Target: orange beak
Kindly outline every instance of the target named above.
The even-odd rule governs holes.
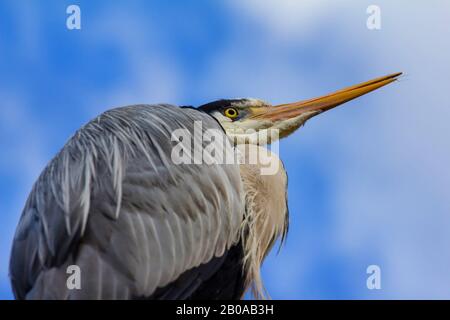
[[[267,110],[252,117],[254,119],[267,119],[273,121],[285,120],[304,115],[306,119],[328,110],[375,90],[393,82],[397,80],[402,73],[395,73],[343,89],[327,95],[313,99],[275,106],[267,109]]]

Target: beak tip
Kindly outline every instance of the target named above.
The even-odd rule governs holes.
[[[393,79],[396,80],[398,80],[403,74],[403,72],[399,72],[395,73],[389,76]]]

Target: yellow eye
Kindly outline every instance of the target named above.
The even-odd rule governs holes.
[[[228,117],[229,118],[233,119],[237,117],[238,116],[238,112],[237,109],[233,108],[228,108],[224,110],[224,115]]]

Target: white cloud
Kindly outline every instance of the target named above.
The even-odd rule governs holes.
[[[448,138],[448,121],[450,114],[447,101],[450,44],[443,40],[449,29],[447,14],[450,4],[431,6],[403,1],[377,1],[382,11],[382,30],[369,32],[365,27],[365,6],[354,2],[341,3],[326,1],[260,1],[236,2],[233,9],[245,14],[270,32],[263,32],[266,43],[281,43],[285,46],[311,41],[311,35],[317,36],[317,30],[326,30],[338,37],[338,42],[329,44],[329,60],[322,63],[325,67],[348,60],[348,56],[358,56],[367,66],[358,73],[381,75],[386,72],[405,71],[407,75],[400,82],[351,105],[372,104],[370,108],[356,109],[348,107],[322,116],[296,136],[286,141],[293,149],[298,144],[316,146],[307,150],[315,153],[333,186],[329,195],[337,222],[329,236],[330,240],[336,243],[336,252],[355,261],[362,256],[380,257],[386,276],[386,297],[401,298],[449,298],[447,282],[450,265],[450,232],[449,202],[450,176],[446,163],[450,163],[450,145]],[[304,84],[304,91],[311,91],[311,72],[297,73],[287,71],[292,60],[281,61],[279,56],[274,56],[273,70],[269,64],[262,64],[261,74],[270,76],[256,81],[257,88],[279,70],[288,75],[284,83],[288,89],[281,88],[280,98],[291,95],[292,83]],[[240,86],[239,80],[249,74],[244,71],[241,75],[238,67],[225,68],[229,74],[234,74],[236,89]],[[279,84],[263,87],[267,95],[277,95]],[[328,17],[334,17],[339,30],[333,33]],[[235,53],[218,61],[234,61],[239,54]],[[273,280],[274,289],[281,293],[284,286]],[[291,157],[299,156],[292,151],[284,156]],[[326,74],[322,68],[317,73],[321,77]],[[296,190],[291,190],[290,197],[295,196]],[[362,27],[354,28],[360,21]]]
[[[236,13],[243,13],[245,19],[253,19],[260,24],[262,28],[270,33],[272,37],[278,40],[293,41],[299,36],[308,37],[312,30],[321,25],[331,15],[337,15],[342,8],[350,6],[351,2],[339,3],[334,1],[318,0],[304,0],[300,1],[296,0],[274,0],[260,1],[256,0],[244,1],[233,0],[230,4],[233,6]]]

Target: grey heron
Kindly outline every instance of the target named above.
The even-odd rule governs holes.
[[[282,138],[292,133],[312,117],[397,80],[401,73],[396,73],[344,89],[318,98],[276,106],[254,99],[220,100],[195,108],[166,105],[136,105],[112,109],[103,113],[79,129],[45,168],[35,183],[25,205],[14,237],[10,262],[10,276],[15,297],[19,299],[240,299],[250,287],[257,299],[265,296],[260,273],[261,264],[276,241],[285,237],[288,228],[287,175],[276,154],[268,153],[269,157],[280,164],[279,169],[272,175],[259,175],[260,163],[174,164],[171,155],[173,151],[172,133],[178,128],[193,132],[196,121],[201,121],[203,133],[210,129],[217,129],[224,138],[235,138],[230,146],[232,152],[249,148],[256,150],[264,147],[248,137],[243,129],[264,130],[269,128],[278,130]],[[67,286],[68,267],[76,265],[80,268],[81,286],[74,289]]]

